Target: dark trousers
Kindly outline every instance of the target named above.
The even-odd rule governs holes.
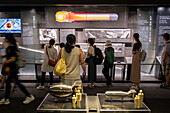
[[[104,66],[103,70],[102,71],[103,74],[104,74],[106,81],[106,85],[111,85],[111,82],[112,80],[111,81],[112,73],[111,73],[111,75],[109,75],[109,70],[111,70],[112,69],[112,67]],[[113,72],[111,71],[111,72]]]
[[[43,86],[44,85],[46,72],[42,72],[42,77],[41,86]],[[50,78],[50,85],[52,85],[53,81],[53,72],[49,72]]]
[[[18,72],[18,69],[16,68],[13,69],[12,68],[7,78],[6,83],[5,97],[7,100],[9,98],[11,87],[11,83],[13,80],[14,79],[16,83],[22,92],[27,96],[31,95],[30,94],[27,90],[24,85],[21,84],[18,79],[18,74],[17,76]]]

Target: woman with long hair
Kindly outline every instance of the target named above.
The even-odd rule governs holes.
[[[63,83],[67,85],[73,85],[76,81],[80,81],[81,83],[80,75],[80,71],[79,64],[81,64],[83,71],[83,78],[85,78],[86,74],[86,69],[84,60],[84,56],[82,50],[79,48],[75,46],[76,39],[75,35],[71,34],[69,34],[66,38],[67,42],[64,48],[61,49],[58,56],[57,61],[60,60],[61,56],[61,54],[63,55],[66,63],[66,70],[65,74],[61,76],[61,83]]]
[[[141,62],[140,58],[141,52],[142,44],[139,39],[139,35],[138,33],[134,33],[133,35],[133,39],[135,43],[134,43],[132,51],[133,57],[132,62],[131,73],[130,77],[130,81],[134,83],[134,85],[130,88],[132,89],[136,89],[137,91],[140,87],[139,85],[140,81],[141,69]]]
[[[55,47],[54,48],[55,41],[54,39],[50,39],[48,44],[45,45],[44,50],[44,56],[43,63],[41,68],[42,72],[42,76],[41,83],[37,88],[38,89],[44,89],[45,87],[44,85],[46,72],[49,72],[50,78],[50,85],[52,85],[53,81],[53,73],[54,67],[48,64],[49,59],[53,61],[56,61],[57,57],[57,51]]]
[[[88,81],[92,84],[89,84],[89,88],[94,88],[95,87],[96,75],[96,65],[93,61],[93,57],[95,56],[95,50],[93,46],[94,44],[94,40],[91,38],[88,39],[89,48],[88,48],[86,57],[89,58],[88,67]]]
[[[25,87],[19,82],[18,77],[18,68],[16,64],[17,54],[16,54],[18,50],[15,38],[14,38],[13,34],[7,34],[5,38],[5,42],[9,45],[6,50],[6,56],[7,60],[3,62],[2,63],[2,67],[6,66],[5,67],[5,71],[9,74],[8,75],[6,82],[5,98],[1,99],[0,104],[6,104],[4,105],[10,104],[9,97],[10,93],[11,85],[12,80],[14,79],[16,83],[22,92],[27,96],[25,101],[23,101],[24,104],[28,104],[29,103],[35,99],[35,97],[29,93]]]

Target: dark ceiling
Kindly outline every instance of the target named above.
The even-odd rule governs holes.
[[[66,5],[71,4],[91,4],[93,5],[100,4],[117,5],[123,5],[121,4],[128,5],[170,5],[170,0],[0,0],[0,4],[1,6],[4,5],[4,6],[11,5],[38,5],[36,6],[41,5],[53,5],[53,6],[57,4],[62,4]]]

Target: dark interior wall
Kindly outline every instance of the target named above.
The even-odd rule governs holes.
[[[147,58],[145,62],[142,63],[147,63],[152,64],[155,58],[156,46],[157,46],[156,41],[156,21],[157,7],[146,7],[148,6],[143,7],[137,6],[139,7],[131,6],[133,7],[129,7],[128,16],[128,28],[132,29],[132,36],[134,32],[135,33],[139,33],[140,37],[139,39],[141,40],[142,44],[142,49],[144,49],[147,53]],[[142,66],[142,72],[149,72],[151,68],[151,66],[149,65],[147,66]],[[131,53],[131,50],[129,50],[129,53]],[[128,51],[127,49],[126,51]]]
[[[1,2],[0,0],[0,4],[35,4],[40,5],[44,4],[45,5],[52,4],[56,5],[54,4],[95,4],[93,5],[100,4],[131,4],[129,5],[136,4],[170,4],[170,1],[168,0],[161,0],[163,1],[159,0],[80,0],[82,1],[78,0],[2,0]]]
[[[157,12],[157,19],[156,23],[157,21],[157,27],[156,25],[157,29],[156,35],[157,39],[156,37],[157,45],[158,45],[157,48],[156,55],[161,55],[164,43],[162,39],[162,36],[160,36],[164,33],[169,33],[170,35],[170,7],[158,7],[157,10],[158,14]]]
[[[20,18],[20,7],[9,7],[11,6],[2,7],[1,5],[0,10],[0,18]]]
[[[2,7],[1,5],[0,10],[0,18],[20,18],[20,8],[18,7],[10,7],[6,6],[8,7]],[[14,33],[15,37],[21,37],[21,35],[19,34],[15,34]],[[0,36],[3,37],[6,35],[1,33],[0,32]],[[17,38],[18,41],[21,42],[20,38]]]

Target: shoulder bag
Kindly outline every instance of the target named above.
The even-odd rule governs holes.
[[[64,47],[61,51],[61,58],[60,59],[55,66],[54,70],[54,74],[57,76],[61,76],[65,74],[66,70],[66,66],[65,59],[63,54],[64,52]]]
[[[48,62],[49,65],[55,67],[56,63],[55,61],[49,59],[48,51],[47,50],[47,46],[46,49],[46,53],[48,57],[49,61]]]

